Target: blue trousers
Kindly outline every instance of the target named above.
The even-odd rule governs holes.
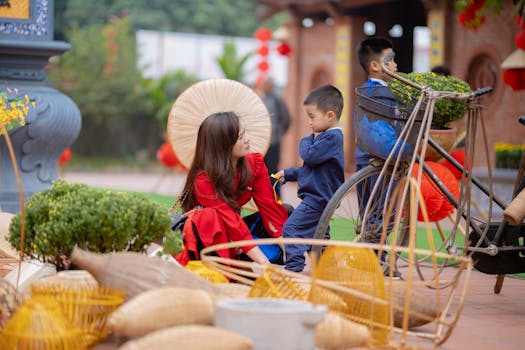
[[[283,228],[283,238],[313,238],[315,233],[316,228],[324,208],[315,208],[303,202],[301,202],[288,218]],[[303,271],[305,264],[305,260],[304,253],[311,250],[311,246],[304,244],[286,244],[285,247],[286,258],[285,263],[285,269],[290,271],[299,272]],[[329,232],[327,232],[325,237],[329,238]]]

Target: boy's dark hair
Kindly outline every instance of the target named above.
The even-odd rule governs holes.
[[[341,116],[343,107],[343,98],[341,92],[335,87],[331,85],[325,85],[311,90],[302,105],[316,105],[318,109],[325,113],[329,111],[333,111],[339,121]]]
[[[393,48],[392,42],[386,38],[378,37],[374,37],[367,39],[363,40],[359,45],[357,49],[357,53],[359,60],[360,64],[368,75],[370,62],[374,60],[379,61],[381,57],[382,51],[389,48]]]

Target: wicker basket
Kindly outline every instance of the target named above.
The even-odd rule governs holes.
[[[200,276],[213,283],[227,283],[228,279],[221,273],[215,270],[213,270],[207,267],[199,260],[193,260],[189,261],[185,268],[190,271]]]
[[[76,287],[60,285],[50,283],[44,284],[32,285],[31,292],[32,297],[36,298],[40,297],[54,299],[60,306],[63,313],[68,321],[81,330],[91,344],[95,343],[109,334],[109,328],[106,323],[108,317],[114,310],[124,302],[125,292],[117,289],[106,287]]]
[[[376,256],[371,249],[352,247],[333,246],[327,248],[321,256],[317,265],[312,273],[313,281],[309,296],[309,300],[314,303],[327,303],[330,310],[338,312],[348,319],[367,326],[371,330],[375,345],[387,343],[388,324],[389,320],[383,272]],[[358,291],[365,295],[352,294],[334,289],[329,289],[318,285],[316,281],[326,281],[347,289]]]
[[[42,297],[26,300],[12,317],[5,325],[0,338],[0,348],[4,350],[24,350],[57,349],[64,350],[83,349],[87,349],[87,341],[81,330],[71,325],[63,315],[60,306],[54,299]]]

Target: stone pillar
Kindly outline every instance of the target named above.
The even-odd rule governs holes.
[[[70,45],[64,42],[53,40],[53,0],[18,0],[3,2],[0,8],[0,89],[17,88],[21,94],[26,94],[36,103],[35,108],[31,108],[26,119],[26,125],[17,127],[9,132],[14,148],[26,202],[35,193],[50,187],[52,182],[58,178],[58,159],[64,150],[77,139],[81,126],[81,117],[79,109],[71,99],[47,84],[44,69],[50,57],[59,55],[70,49]],[[4,137],[0,137],[0,207],[2,211],[16,213],[20,210],[19,192]]]

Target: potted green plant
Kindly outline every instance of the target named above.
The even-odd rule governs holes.
[[[450,99],[438,99],[435,104],[433,116],[431,123],[431,137],[435,141],[446,151],[450,151],[455,145],[457,136],[457,130],[450,126],[452,122],[463,118],[467,111],[467,108],[464,102]],[[432,72],[414,72],[410,73],[397,73],[400,75],[422,86],[427,86],[437,91],[447,91],[464,93],[472,91],[468,83],[454,76],[449,76],[439,75]],[[406,105],[414,102],[421,94],[420,90],[407,85],[397,80],[391,79],[388,84],[394,96],[401,104]],[[438,160],[440,156],[433,148],[429,147],[425,157],[428,160]]]
[[[143,252],[152,242],[165,238],[170,242],[168,253],[177,254],[182,248],[182,237],[170,229],[171,219],[168,209],[152,201],[140,194],[90,188],[86,185],[59,180],[53,183],[50,189],[34,194],[27,203],[25,213],[25,242],[23,250],[24,256],[53,264],[59,269],[69,268],[69,256],[75,246],[95,252],[103,253],[117,251],[128,251]],[[21,214],[19,212],[13,219],[9,229],[8,240],[14,248],[20,249]]]
[[[400,75],[422,86],[428,86],[437,91],[447,91],[464,93],[472,91],[468,83],[456,77],[439,75],[431,72],[413,72],[411,73],[397,73]],[[436,102],[431,127],[434,129],[446,129],[452,121],[463,118],[467,110],[464,102],[447,99],[441,99]],[[393,79],[387,82],[394,96],[402,103],[409,103],[411,99],[412,101],[420,95],[421,91],[405,84],[397,80]]]

